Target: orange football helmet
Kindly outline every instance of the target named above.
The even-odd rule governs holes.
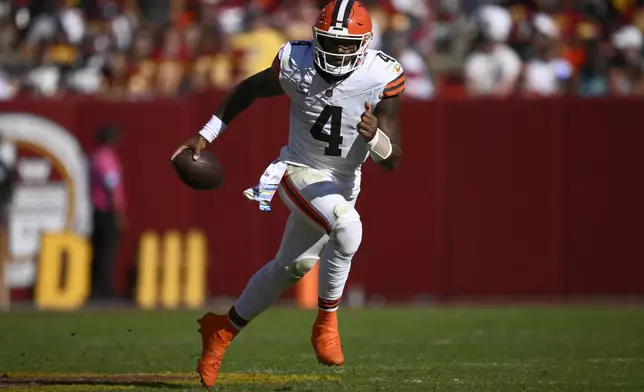
[[[343,76],[353,71],[363,64],[368,46],[373,36],[371,19],[365,7],[356,0],[334,0],[325,6],[320,13],[313,29],[315,52],[315,63],[323,71],[334,76]]]

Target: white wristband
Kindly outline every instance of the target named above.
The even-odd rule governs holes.
[[[217,136],[218,137],[221,132],[226,128],[226,124],[221,120],[217,117],[213,115],[210,120],[206,123],[199,133],[202,136],[211,144]]]
[[[375,161],[386,160],[392,154],[393,148],[389,137],[385,133],[378,129],[375,136],[371,141],[367,143],[370,153],[372,157]]]

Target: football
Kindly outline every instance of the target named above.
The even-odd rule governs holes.
[[[223,167],[215,155],[210,152],[202,150],[198,160],[193,160],[193,149],[186,149],[177,155],[172,162],[174,170],[183,183],[192,188],[198,190],[211,190],[219,188],[224,183],[225,175]]]

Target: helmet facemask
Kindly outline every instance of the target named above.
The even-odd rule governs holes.
[[[372,37],[372,33],[360,34],[349,34],[340,29],[338,32],[329,32],[313,27],[313,32],[315,48],[315,64],[323,71],[334,76],[343,76],[352,72],[364,63],[367,49]]]

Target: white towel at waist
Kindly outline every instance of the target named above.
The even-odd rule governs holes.
[[[270,204],[273,197],[276,192],[283,177],[287,169],[287,163],[278,160],[275,160],[267,167],[261,177],[258,185],[244,191],[244,195],[247,199],[259,202],[259,208],[261,211],[270,212],[271,208]]]

